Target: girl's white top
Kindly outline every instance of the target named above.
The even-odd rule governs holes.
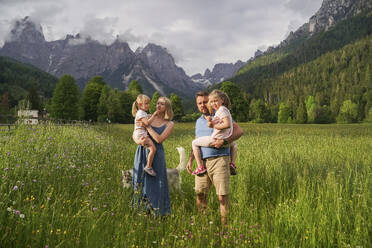
[[[230,121],[230,127],[225,129],[220,130],[215,128],[213,130],[212,137],[218,139],[225,139],[231,136],[233,131],[232,122],[232,117],[229,110],[224,106],[220,106],[218,110],[216,112],[213,118],[213,121],[216,122],[222,122],[222,118],[228,117],[228,118]]]
[[[143,135],[147,136],[147,131],[144,127],[138,126],[136,125],[136,121],[141,119],[143,118],[147,118],[147,113],[144,111],[140,109],[139,109],[136,114],[134,122],[135,126],[134,131],[135,132],[137,136],[141,136]]]

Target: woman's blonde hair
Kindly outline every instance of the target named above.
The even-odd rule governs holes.
[[[132,116],[135,117],[138,110],[138,104],[141,103],[150,102],[150,98],[147,95],[143,94],[139,94],[134,102],[133,101],[132,108]]]
[[[173,119],[174,114],[172,108],[170,100],[166,97],[165,96],[161,96],[160,98],[159,96],[158,102],[161,98],[162,99],[165,101],[165,112],[164,119],[169,121]]]
[[[225,92],[218,90],[213,90],[209,95],[209,99],[214,96],[219,98],[222,99],[223,103],[223,107],[224,106],[230,110],[231,106],[231,104],[230,100],[228,96]]]

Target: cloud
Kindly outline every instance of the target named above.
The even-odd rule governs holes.
[[[215,63],[235,63],[238,59],[245,61],[252,57],[257,49],[277,44],[287,36],[289,32],[295,30],[304,23],[320,8],[322,0],[250,0],[190,0],[186,1],[174,0],[143,0],[139,1],[131,0],[112,0],[108,1],[96,0],[61,0],[57,1],[43,0],[0,0],[0,43],[5,41],[6,34],[10,31],[11,20],[18,19],[29,16],[41,23],[46,39],[51,40],[62,39],[68,34],[80,33],[83,38],[89,36],[102,42],[108,44],[117,38],[128,43],[133,50],[150,42],[166,47],[175,59],[176,63],[184,68],[189,75],[199,72],[203,72],[206,68],[213,68]]]

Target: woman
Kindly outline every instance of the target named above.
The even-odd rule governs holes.
[[[134,161],[133,178],[134,191],[133,198],[133,203],[148,210],[151,209],[155,211],[155,214],[165,215],[170,213],[170,201],[166,168],[165,155],[162,143],[167,139],[172,132],[175,124],[171,121],[173,117],[173,112],[170,101],[167,97],[160,97],[157,102],[157,106],[156,106],[158,113],[155,117],[151,125],[145,126],[156,147],[156,152],[153,161],[152,167],[156,173],[156,176],[151,176],[144,172],[144,167],[146,166],[148,149],[140,144],[137,148]]]

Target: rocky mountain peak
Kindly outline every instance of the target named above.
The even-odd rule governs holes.
[[[304,24],[297,30],[295,32],[291,32],[287,38],[281,43],[279,47],[285,46],[289,44],[292,40],[295,40],[301,37],[307,37],[311,36],[316,33],[329,30],[331,28],[339,22],[355,15],[366,9],[372,8],[372,1],[368,0],[323,0],[322,4],[320,8],[309,20],[309,22]]]
[[[21,20],[16,21],[16,22],[13,28],[10,33],[10,38],[9,36],[10,41],[25,42],[32,43],[36,43],[45,42],[45,39],[42,28],[40,24],[35,22],[30,18],[27,16]]]

